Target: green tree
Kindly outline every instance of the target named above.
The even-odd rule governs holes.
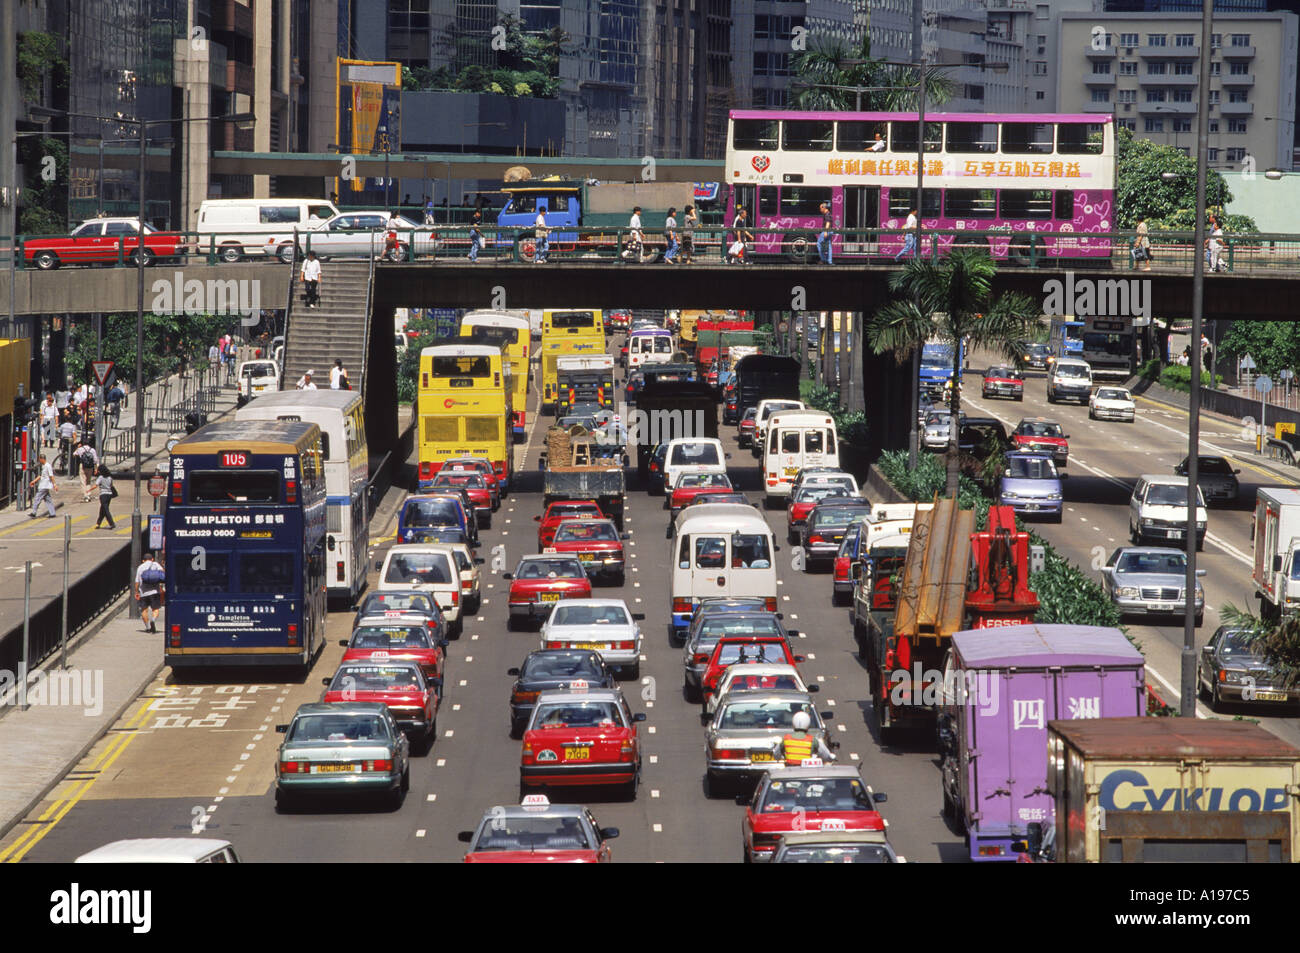
[[[162,315],[146,312],[144,316],[145,346],[142,357],[143,379],[148,383],[178,371],[183,358],[190,367],[206,362],[208,347],[239,321],[229,315],[194,314]],[[133,384],[136,352],[136,314],[111,314],[104,316],[102,357],[116,362],[118,378]],[[66,361],[71,375],[79,382],[87,362],[96,358],[97,338],[94,319],[83,319],[72,323]]]
[[[829,87],[878,88],[861,94],[862,111],[903,111],[916,109],[917,70],[887,65],[882,59],[872,57],[869,38],[865,36],[856,48],[839,39],[816,41],[807,49],[796,53],[791,62],[797,85],[802,84],[792,101],[792,108],[804,110],[825,110],[842,111],[856,109],[860,97],[850,89]],[[952,98],[955,87],[942,70],[930,69],[926,79],[926,104],[938,106]]]
[[[1255,362],[1258,372],[1275,377],[1278,371],[1286,369],[1295,370],[1300,368],[1300,335],[1296,331],[1296,324],[1291,321],[1243,321],[1234,321],[1227,331],[1219,337],[1219,349],[1221,357],[1239,358],[1249,354]]]
[[[1042,309],[1023,293],[1006,293],[992,300],[992,282],[997,266],[983,249],[957,249],[937,264],[915,257],[890,278],[891,292],[903,296],[885,305],[866,321],[866,339],[876,354],[892,351],[900,362],[909,358],[914,350],[935,336],[955,342],[966,340],[966,346],[992,349],[1013,363],[1019,360],[1024,341],[1031,339]],[[958,438],[961,403],[960,388],[953,387],[950,400],[951,419],[950,440],[945,457],[948,496],[955,498],[958,492],[959,462]],[[961,348],[953,347],[953,381],[960,379]]]
[[[1289,690],[1300,685],[1300,614],[1291,613],[1274,620],[1267,621],[1231,604],[1225,604],[1220,611],[1221,624],[1231,628],[1244,630],[1253,649],[1263,655],[1267,663],[1274,668],[1283,687]]]
[[[1140,218],[1147,218],[1149,228],[1191,231],[1195,229],[1196,183],[1196,164],[1193,158],[1170,146],[1135,137],[1127,128],[1116,128],[1116,157],[1115,229],[1133,229]],[[1230,216],[1224,222],[1223,208],[1234,198],[1223,177],[1211,168],[1207,173],[1207,207],[1219,217],[1225,228],[1234,231],[1256,231],[1254,221],[1244,216]],[[1167,183],[1162,177],[1162,173],[1174,173],[1177,177]]]

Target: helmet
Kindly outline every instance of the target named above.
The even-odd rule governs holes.
[[[806,731],[810,728],[811,722],[810,716],[805,712],[800,711],[795,714],[792,721],[792,726],[795,731]]]

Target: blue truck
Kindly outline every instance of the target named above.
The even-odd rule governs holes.
[[[940,339],[932,339],[923,345],[920,361],[919,383],[922,393],[927,393],[934,397],[941,396],[947,384],[952,377],[954,364],[953,355],[955,346],[957,350],[957,379],[960,384],[964,356],[963,344]]]

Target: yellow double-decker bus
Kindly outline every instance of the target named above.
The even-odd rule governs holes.
[[[585,309],[546,309],[543,314],[541,349],[541,400],[543,413],[555,413],[557,393],[557,358],[566,355],[584,355],[604,353],[605,343],[602,311]]]
[[[445,460],[466,456],[483,457],[490,460],[504,492],[508,491],[512,470],[512,440],[506,432],[512,409],[512,385],[510,367],[499,348],[484,345],[467,344],[428,347],[421,351],[417,410],[419,417],[418,486],[421,492],[431,489],[432,482]]]
[[[460,336],[471,343],[499,347],[508,362],[512,381],[512,430],[514,441],[522,441],[526,432],[526,416],[527,394],[530,377],[531,334],[529,321],[525,314],[490,310],[469,311],[461,321]]]

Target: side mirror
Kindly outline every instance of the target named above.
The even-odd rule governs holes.
[[[511,580],[514,578],[513,573],[507,572],[501,574],[501,578],[504,580]]]
[[[446,649],[449,645],[449,640],[444,638],[445,639],[440,639],[438,643],[440,647]]]
[[[1203,569],[1197,569],[1195,574],[1198,578],[1207,574],[1207,570]]]
[[[828,747],[832,750],[837,750],[841,747],[840,742],[836,741],[831,741],[828,743]]]
[[[806,690],[810,693],[816,693],[820,691],[820,685],[816,683],[806,685]]]
[[[482,565],[486,563],[485,559],[481,557],[475,557],[473,562],[477,565]]]
[[[787,637],[790,639],[794,639],[799,637],[799,631],[794,629],[788,629],[787,632]]]
[[[276,726],[276,733],[287,733],[288,727],[290,727],[286,724],[281,724]]]
[[[1058,475],[1059,479],[1064,480],[1069,478],[1069,473],[1059,472]]]
[[[778,619],[783,619],[785,615],[781,612],[777,612],[774,616]]]
[[[382,569],[382,561],[376,561],[374,568],[377,572]]]
[[[1282,555],[1273,555],[1273,560],[1272,571],[1277,572],[1281,570],[1282,566]]]
[[[1006,477],[1010,477],[1011,475],[1011,470],[1010,468],[1006,468],[1003,475]]]
[[[472,841],[473,835],[473,831],[459,831],[457,837],[460,842],[469,843]]]
[[[344,639],[337,641],[339,645],[346,648],[349,646],[349,640]]]
[[[633,722],[642,722],[646,720],[646,714],[642,712],[638,712],[633,715]]]
[[[773,549],[778,552],[782,550],[779,544],[773,543]]]
[[[1070,435],[1069,434],[1065,434],[1063,438],[1064,439],[1070,439]]]
[[[796,663],[802,663],[806,661],[806,657],[802,655],[795,655],[794,659]]]
[[[635,621],[645,621],[646,617],[645,613],[632,613],[632,619]]]
[[[520,668],[516,667],[512,667],[507,670],[507,675],[518,677],[521,673]]]
[[[534,521],[539,522],[541,521],[541,517],[539,514],[538,516],[534,516]]]
[[[322,684],[327,687],[329,686],[332,680],[331,677],[323,677],[322,680]]]
[[[873,802],[878,803],[883,803],[887,802],[888,798],[887,794],[883,792],[876,792],[871,795]]]
[[[1235,475],[1240,474],[1240,469],[1233,469],[1232,473]]]
[[[627,532],[622,532],[624,533],[620,533],[620,540],[627,540],[631,538],[631,534]]]
[[[615,827],[609,827],[605,828],[601,828],[599,834],[602,841],[618,838],[620,834],[620,830]]]

